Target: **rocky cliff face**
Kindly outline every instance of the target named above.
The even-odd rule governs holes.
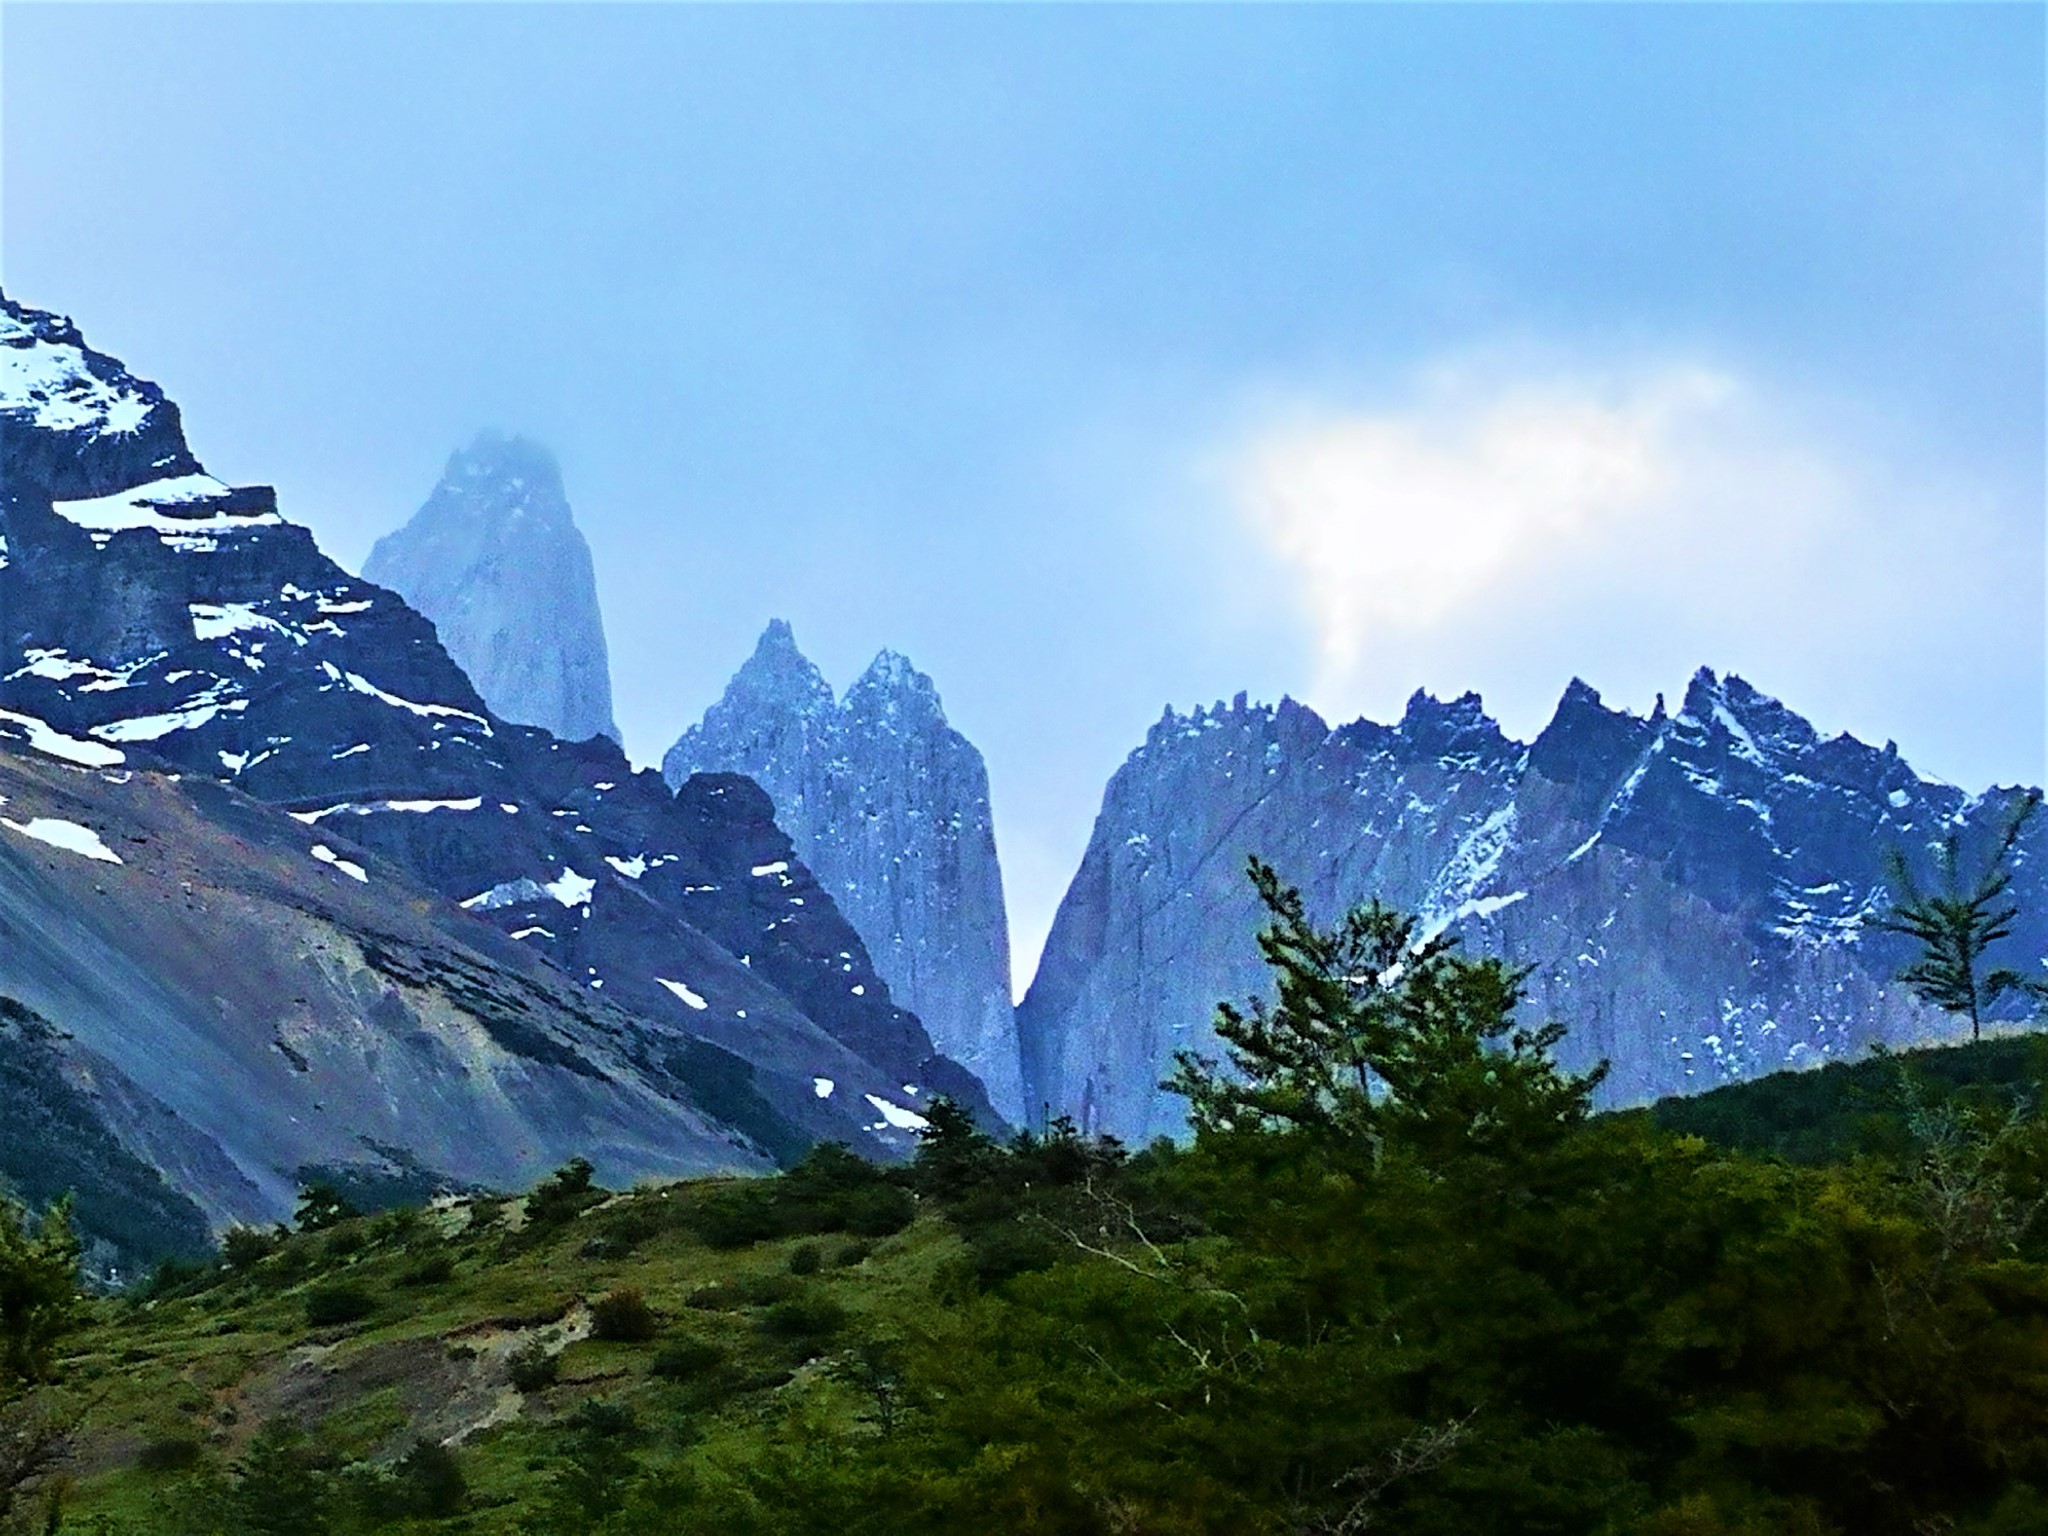
[[[526,439],[486,433],[452,457],[429,499],[405,526],[378,540],[363,567],[364,579],[392,589],[434,623],[441,644],[468,676],[491,711],[502,719],[540,727],[569,742],[600,735],[620,739],[612,714],[607,653],[590,552],[574,522],[557,465],[546,449]]]
[[[1007,928],[984,763],[974,747],[949,726],[931,680],[896,653],[884,651],[840,699],[797,647],[787,623],[773,621],[718,703],[667,752],[662,771],[672,785],[709,769],[745,773],[768,790],[778,823],[858,932],[893,994],[923,1022],[939,1049],[977,1073],[999,1112],[1016,1121],[1024,1112],[1011,996]]]
[[[346,925],[357,948],[376,943],[406,975],[418,969],[371,929],[377,911],[439,923],[450,902],[554,978],[529,1023],[498,1040],[521,1083],[559,1067],[599,1098],[671,1098],[672,1109],[614,1121],[570,1096],[540,1110],[547,1137],[472,1112],[463,1094],[492,1098],[497,1069],[456,1054],[446,1110],[484,1162],[581,1142],[614,1179],[648,1166],[731,1162],[733,1134],[755,1158],[830,1137],[885,1150],[909,1146],[918,1096],[943,1089],[986,1107],[974,1077],[936,1052],[915,1018],[894,1004],[858,937],[776,827],[765,795],[741,778],[698,776],[673,792],[602,736],[574,743],[496,717],[438,642],[432,625],[393,593],[335,567],[263,488],[231,488],[203,474],[162,394],[82,343],[67,322],[0,300],[0,749],[45,759],[86,789],[148,772],[215,781],[289,816],[304,844],[272,848],[227,816],[220,847],[298,863],[327,890],[368,889]],[[138,1035],[123,998],[96,987],[89,947],[42,956],[49,974],[31,973],[23,947],[0,944],[0,996],[16,988],[61,1033],[110,1044],[103,1054],[146,1095],[171,1105],[216,1091],[232,1110],[243,1082],[204,1065],[283,1038],[310,1063],[353,1061],[357,1098],[395,1103],[414,1091],[420,1067],[404,1049],[367,1046],[383,992],[337,981],[342,999],[323,1013],[288,969],[213,1017],[181,1012],[206,1049],[176,1031]],[[256,1203],[195,1186],[139,1138],[130,1149],[213,1212],[273,1213],[296,1168],[335,1153],[320,1137],[270,1139],[265,1117],[226,1114],[214,1141]],[[451,1171],[423,1113],[357,1127],[429,1170]],[[112,896],[66,886],[45,917],[27,897],[17,922],[55,927]],[[710,1144],[651,1127],[680,1107],[718,1124]],[[109,809],[57,815],[104,839]],[[223,937],[217,971],[225,978],[241,948]]]
[[[299,1184],[315,1177],[378,1183],[402,1178],[507,1189],[525,1188],[572,1156],[590,1155],[618,1178],[766,1167],[763,1149],[719,1116],[715,1062],[559,971],[488,921],[422,889],[404,867],[205,777],[73,763],[44,749],[0,748],[0,1178],[37,1201],[75,1188],[81,1227],[102,1249],[101,1268],[133,1270],[163,1252],[203,1248],[207,1228],[288,1217]],[[24,1132],[24,1106],[63,1123]]]
[[[1956,824],[1981,843],[2016,799],[2016,790],[1975,796],[1920,778],[1892,749],[1818,736],[1804,720],[1738,679],[1700,672],[1676,714],[1643,718],[1606,709],[1594,691],[1575,681],[1542,735],[1526,746],[1503,737],[1472,695],[1445,704],[1419,693],[1396,726],[1359,722],[1334,730],[1300,704],[1166,714],[1111,782],[1083,863],[1059,910],[1039,971],[1018,1013],[1027,1093],[1093,1128],[1137,1140],[1182,1129],[1180,1101],[1156,1089],[1177,1049],[1216,1052],[1210,1019],[1216,1001],[1264,992],[1266,979],[1251,939],[1260,920],[1243,873],[1248,854],[1266,858],[1326,918],[1371,895],[1422,913],[1426,924],[1533,967],[1527,1013],[1570,1025],[1562,1056],[1574,1068],[1609,1059],[1608,1103],[1630,1103],[1953,1029],[1890,981],[1909,946],[1868,926],[1885,901],[1881,851],[1892,843],[1918,850]],[[2015,954],[2048,954],[2048,825],[2037,819],[2022,850],[2016,885],[2030,927],[2016,936]]]

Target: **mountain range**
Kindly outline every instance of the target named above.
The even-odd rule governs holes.
[[[1609,1063],[1604,1102],[1633,1103],[1954,1032],[1894,979],[1909,945],[1872,922],[1886,905],[1885,849],[1920,854],[1951,832],[1980,854],[2022,792],[1969,793],[1919,776],[1894,748],[1829,737],[1740,678],[1699,671],[1675,711],[1620,712],[1576,680],[1533,741],[1508,738],[1474,697],[1414,696],[1399,722],[1331,724],[1293,700],[1166,712],[1114,776],[1024,1001],[1010,1006],[1008,927],[984,761],[948,720],[932,679],[890,650],[838,695],[779,620],[656,772],[634,768],[618,743],[593,568],[551,455],[534,442],[486,434],[455,455],[423,508],[350,576],[261,488],[209,477],[165,393],[89,345],[69,321],[0,296],[0,1178],[36,1199],[73,1186],[103,1271],[196,1244],[228,1224],[279,1220],[309,1177],[364,1187],[513,1188],[580,1154],[608,1181],[785,1164],[821,1139],[900,1156],[942,1092],[994,1126],[1070,1116],[1086,1131],[1137,1141],[1184,1131],[1179,1101],[1159,1088],[1178,1052],[1215,1053],[1214,1004],[1264,988],[1247,858],[1269,861],[1323,919],[1374,896],[1527,967],[1528,1014],[1566,1023],[1565,1064]],[[2018,957],[2048,954],[2048,826],[2034,822],[2014,858]]]
[[[1955,828],[1979,856],[2020,797],[2018,789],[1975,795],[1919,776],[1893,749],[1830,737],[1739,678],[1699,671],[1676,712],[1639,716],[1606,708],[1595,690],[1575,680],[1534,742],[1505,737],[1471,693],[1448,703],[1419,692],[1394,726],[1362,720],[1333,729],[1306,706],[1232,704],[1163,716],[1111,781],[1080,869],[1060,905],[1038,971],[1018,1011],[1027,1093],[1093,1130],[1135,1140],[1181,1131],[1180,1101],[1158,1088],[1178,1050],[1218,1054],[1210,1023],[1216,1001],[1261,992],[1264,968],[1251,938],[1261,919],[1244,867],[1255,854],[1304,891],[1311,913],[1325,920],[1372,896],[1420,915],[1424,934],[1452,930],[1477,949],[1529,966],[1527,1014],[1568,1025],[1560,1059],[1577,1069],[1608,1061],[1603,1101],[1626,1105],[1952,1032],[1955,1026],[1892,979],[1911,952],[1910,941],[1871,926],[1888,901],[1884,850],[1920,852]],[[2048,828],[2034,820],[2013,864],[2022,920],[2013,953],[2048,955]]]
[[[0,990],[34,1014],[114,1139],[221,1221],[282,1217],[302,1166],[350,1161],[387,1173],[410,1166],[455,1183],[523,1180],[567,1151],[588,1152],[607,1178],[761,1163],[823,1137],[899,1151],[913,1138],[918,1097],[943,1090],[988,1111],[974,1075],[935,1051],[916,1017],[895,1005],[861,942],[774,824],[768,798],[748,779],[705,774],[673,792],[601,734],[575,743],[495,715],[419,613],[394,593],[336,567],[263,487],[231,487],[205,474],[162,390],[90,347],[69,321],[0,296],[0,752],[42,776],[0,838],[0,868],[19,873],[15,932],[77,933],[59,943],[0,945]],[[184,969],[156,1024],[118,979]],[[208,889],[257,889],[271,865],[275,901],[176,910]],[[349,953],[317,987],[322,923],[346,928]],[[256,981],[264,952],[290,953],[307,979]],[[331,1118],[323,1126],[279,1096],[282,1071]],[[146,860],[121,851],[127,825],[158,826]],[[431,1034],[444,1080],[423,1079],[413,1036]],[[521,974],[525,1017],[493,1020]],[[451,933],[456,954],[423,960],[439,939]],[[96,1074],[96,1059],[115,1063],[126,1085]],[[405,1110],[432,1086],[439,1109]]]

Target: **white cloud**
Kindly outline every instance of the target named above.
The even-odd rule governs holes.
[[[2012,508],[1881,443],[1817,426],[1818,414],[1750,377],[1688,361],[1602,373],[1468,359],[1430,371],[1396,404],[1297,403],[1265,414],[1226,458],[1226,483],[1238,515],[1284,574],[1315,651],[1307,698],[1334,717],[1394,715],[1412,688],[1479,689],[1504,725],[1524,737],[1542,726],[1566,678],[1580,674],[1615,700],[1644,708],[1656,691],[1678,688],[1697,665],[1741,671],[1824,726],[1924,747],[1939,772],[1972,769],[1952,756],[1943,768],[1939,742],[2037,672],[2041,593],[2039,550],[2014,548]],[[1982,659],[2003,648],[2027,660],[2019,670]]]

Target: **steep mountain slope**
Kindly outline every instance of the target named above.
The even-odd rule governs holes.
[[[199,469],[162,394],[82,344],[68,322],[0,300],[0,736],[87,772],[155,767],[215,778],[298,817],[335,856],[375,876],[377,857],[488,923],[705,1064],[713,1047],[742,1058],[719,1078],[760,1146],[826,1137],[901,1149],[916,1122],[911,1094],[944,1089],[983,1103],[973,1077],[935,1052],[916,1018],[894,1005],[859,941],[775,826],[767,799],[747,780],[706,776],[673,793],[602,736],[574,744],[494,718],[421,616],[388,591],[344,573],[278,512],[267,488],[228,488]],[[18,981],[15,955],[0,952],[0,994]],[[567,1015],[555,1021],[581,1049],[588,1026]]]
[[[419,888],[401,869],[341,838],[206,779],[75,765],[32,751],[0,751],[0,974],[20,1044],[42,1047],[43,1094],[69,1087],[102,1145],[154,1171],[217,1226],[282,1219],[308,1175],[414,1176],[458,1186],[520,1188],[574,1155],[588,1155],[613,1179],[768,1165],[761,1151],[710,1114],[718,1086],[684,1036],[634,1018],[481,920]],[[131,1263],[179,1236],[174,1223],[138,1230],[81,1187],[80,1224],[117,1245]],[[0,1141],[0,1174],[30,1191],[61,1146]]]
[[[497,717],[542,728],[565,740],[578,741],[599,734],[620,739],[613,720],[607,653],[590,552],[572,517],[558,467],[548,450],[526,439],[486,432],[453,456],[428,500],[408,523],[377,541],[363,567],[364,579],[393,589],[434,624],[440,641]]]
[[[1334,730],[1298,703],[1166,715],[1112,780],[1081,868],[1061,905],[1037,975],[1018,1013],[1028,1095],[1095,1128],[1138,1140],[1181,1127],[1179,1101],[1157,1089],[1177,1048],[1214,1052],[1213,1005],[1262,990],[1265,977],[1251,938],[1260,920],[1242,871],[1248,854],[1266,858],[1326,917],[1373,894],[1423,914],[1431,929],[1454,926],[1476,946],[1532,966],[1528,1014],[1567,1022],[1566,1062],[1612,1061],[1607,1102],[1633,1103],[1853,1051],[1871,1041],[1906,1042],[1948,1027],[1891,981],[1905,942],[1866,926],[1883,899],[1882,848],[1923,845],[1956,823],[1980,837],[1997,824],[2017,792],[1973,796],[1922,779],[1890,749],[1819,737],[1805,721],[1737,678],[1698,673],[1677,713],[1638,717],[1605,708],[1593,690],[1575,681],[1540,737],[1526,747],[1503,736],[1472,695],[1445,704],[1419,693],[1395,727],[1362,721]],[[2036,821],[2022,850],[2017,881],[2029,927],[2014,942],[2018,955],[2048,954],[2048,827]]]
[[[1016,1121],[1024,1115],[1014,1015],[1010,1000],[1007,926],[985,767],[977,750],[949,725],[931,680],[894,652],[883,651],[838,702],[819,670],[799,652],[788,624],[776,619],[716,704],[665,755],[662,772],[673,786],[709,769],[746,773],[769,791],[778,824],[860,934],[892,993],[921,1018],[939,1049],[977,1073],[997,1110]]]

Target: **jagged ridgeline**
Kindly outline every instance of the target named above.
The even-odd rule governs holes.
[[[1375,895],[1531,967],[1527,1015],[1568,1024],[1562,1059],[1575,1069],[1610,1060],[1603,1101],[1624,1105],[1862,1052],[1866,1045],[1949,1038],[1956,1027],[1891,980],[1912,946],[1869,923],[1887,902],[1884,849],[1921,850],[1959,826],[1968,845],[1995,837],[2020,790],[1972,794],[1919,776],[1892,748],[1821,736],[1801,717],[1743,682],[1701,670],[1676,713],[1637,716],[1607,708],[1593,689],[1574,681],[1545,730],[1527,745],[1505,737],[1472,694],[1447,703],[1418,692],[1399,723],[1330,726],[1297,702],[1166,714],[1110,782],[1081,868],[1062,902],[1034,982],[1018,1011],[1027,1096],[1091,1128],[1136,1141],[1182,1130],[1181,1102],[1158,1090],[1176,1049],[1216,1050],[1209,1023],[1215,1002],[1261,989],[1255,900],[1242,874],[1248,854],[1266,858],[1323,918]],[[2015,894],[2024,916],[2011,953],[2030,958],[2048,950],[2048,825],[2035,818],[2015,859]]]
[[[977,749],[949,725],[932,680],[895,652],[883,651],[838,700],[818,668],[799,651],[789,624],[775,619],[715,705],[668,750],[662,773],[676,787],[705,770],[744,773],[762,785],[774,801],[776,821],[861,935],[894,996],[919,1016],[940,1048],[979,1075],[997,1109],[1015,1121],[1026,1119],[1011,993],[1007,923],[985,765]]]
[[[395,594],[338,568],[262,487],[231,487],[205,473],[163,391],[87,345],[70,322],[0,297],[0,991],[48,1022],[54,1056],[119,1144],[218,1224],[285,1217],[303,1169],[348,1167],[518,1188],[569,1155],[588,1154],[606,1180],[766,1165],[771,1154],[829,1138],[884,1152],[908,1147],[922,1097],[944,1090],[986,1108],[981,1088],[892,998],[857,935],[775,825],[767,797],[745,778],[705,774],[672,791],[603,736],[573,743],[494,714],[421,615]]]

